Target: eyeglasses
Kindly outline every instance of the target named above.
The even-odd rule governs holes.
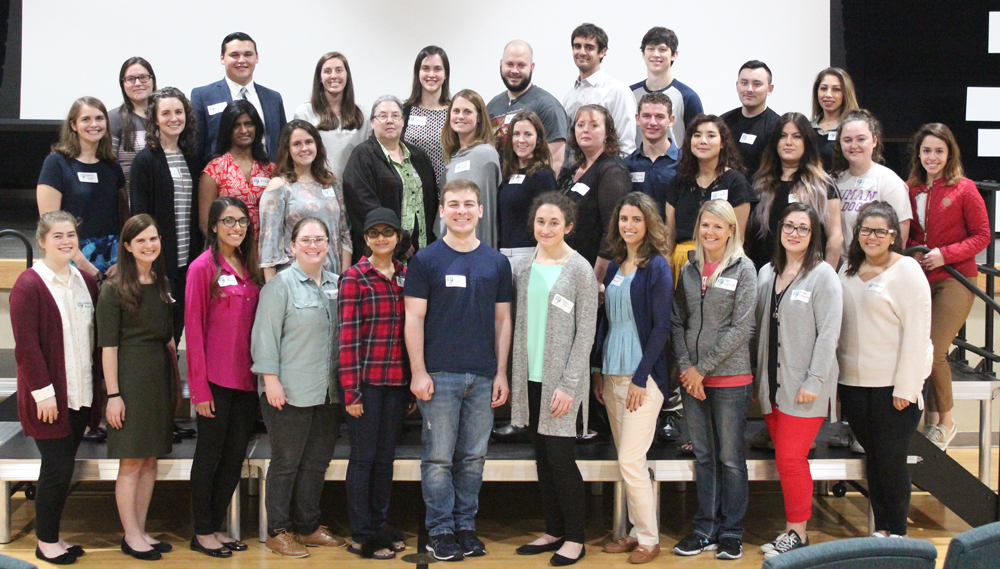
[[[386,237],[391,237],[396,234],[396,230],[390,227],[388,227],[380,231],[375,229],[371,229],[366,232],[366,236],[371,239],[377,239],[380,235]]]
[[[796,226],[790,223],[784,223],[782,226],[782,230],[785,234],[790,235],[794,233],[801,237],[804,237],[809,235],[811,231],[811,228],[804,226]]]
[[[385,113],[381,113],[375,116],[374,118],[383,123],[389,122],[390,120],[393,122],[397,122],[402,120],[402,113],[395,112],[391,114]]]
[[[895,229],[891,229],[879,228],[875,229],[864,226],[859,227],[859,235],[863,237],[867,237],[874,233],[877,238],[882,239],[886,237],[891,234],[895,233]]]
[[[329,240],[327,237],[321,237],[311,238],[303,237],[296,240],[299,245],[304,247],[315,244],[315,245],[322,246],[327,244]]]
[[[137,76],[127,76],[123,78],[123,82],[127,85],[133,85],[137,81],[144,84],[150,82],[152,76],[148,74],[144,74]]]
[[[238,224],[239,226],[244,228],[248,226],[250,221],[248,217],[243,217],[238,219],[230,216],[219,219],[226,227],[234,227]]]

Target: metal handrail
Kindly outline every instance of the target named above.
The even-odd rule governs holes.
[[[0,239],[7,237],[13,237],[19,239],[24,244],[26,251],[26,268],[31,269],[33,265],[33,248],[31,242],[24,234],[19,231],[11,229],[0,230]]]
[[[988,295],[951,265],[947,264],[942,266],[943,269],[977,296],[996,312],[1000,314],[1000,303]],[[927,254],[932,250],[926,246],[916,245],[903,250],[903,254],[909,256],[915,253],[920,253]]]

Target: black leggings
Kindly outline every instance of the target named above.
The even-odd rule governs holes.
[[[905,536],[907,532],[907,518],[910,507],[911,481],[907,464],[909,445],[922,413],[916,404],[912,403],[902,410],[895,409],[893,402],[893,386],[872,388],[840,385],[841,408],[843,414],[866,453],[866,471],[870,500],[874,515],[876,531],[887,531],[892,534]]]
[[[545,519],[546,533],[555,537],[565,537],[566,541],[584,544],[585,510],[585,489],[582,477],[576,463],[575,452],[575,437],[568,437],[541,435],[537,433],[542,386],[540,382],[528,381],[529,411],[530,428],[534,447],[542,503]]]
[[[75,463],[75,457],[90,417],[90,407],[85,407],[78,410],[68,410],[71,433],[65,437],[54,439],[34,439],[41,456],[41,463],[37,485],[35,502],[36,518],[36,536],[39,541],[47,543],[55,543],[59,541],[60,521],[71,484]]]

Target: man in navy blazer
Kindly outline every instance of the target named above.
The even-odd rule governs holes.
[[[214,152],[222,112],[228,104],[234,100],[244,98],[253,104],[264,122],[266,147],[272,161],[276,160],[279,134],[287,121],[281,95],[277,92],[255,83],[253,79],[254,70],[258,62],[256,43],[247,33],[235,32],[223,38],[220,62],[226,69],[226,77],[220,81],[194,89],[190,95],[197,123],[196,152],[206,163]]]

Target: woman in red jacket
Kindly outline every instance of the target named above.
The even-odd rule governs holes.
[[[931,376],[932,388],[928,397],[925,436],[944,451],[957,433],[952,413],[953,404],[950,367],[946,357],[950,346],[971,311],[974,295],[941,267],[950,264],[963,275],[974,279],[978,273],[975,256],[987,246],[991,237],[991,228],[984,202],[974,183],[963,175],[959,149],[950,128],[940,122],[923,125],[914,137],[909,185],[911,207],[914,214],[907,246],[922,245],[932,249],[929,253],[917,257],[929,280],[932,294],[932,314],[931,339],[935,350]]]
[[[15,344],[19,417],[25,434],[35,439],[41,458],[35,503],[37,544],[36,557],[54,564],[70,564],[85,553],[79,545],[70,545],[59,537],[60,520],[72,478],[76,453],[86,426],[96,428],[100,417],[100,400],[101,360],[96,354],[94,313],[98,292],[95,279],[69,263],[79,252],[76,219],[65,211],[52,211],[42,215],[37,227],[36,236],[39,246],[45,252],[42,260],[20,275],[10,293],[10,311]]]

